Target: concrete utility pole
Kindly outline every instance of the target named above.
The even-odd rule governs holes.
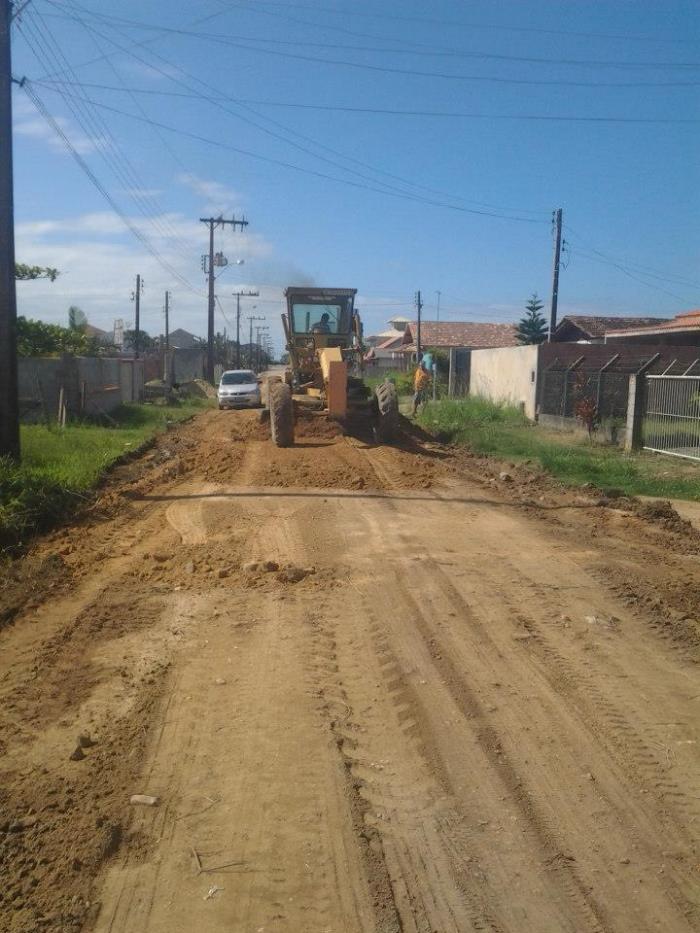
[[[136,280],[135,290],[132,294],[132,299],[135,303],[135,317],[134,340],[133,350],[135,359],[139,357],[140,331],[140,296],[144,286],[141,276],[137,273]]]
[[[18,389],[17,376],[17,324],[15,270],[12,149],[11,50],[11,32],[12,4],[6,0],[0,0],[0,455],[19,460],[20,453]]]
[[[562,231],[562,217],[563,213],[562,209],[557,209],[553,214],[553,221],[555,229],[555,238],[553,271],[552,292],[548,341],[551,342],[557,323],[558,292]]]
[[[249,363],[252,370],[254,363],[253,338],[253,321],[261,321],[265,320],[265,316],[248,316],[249,324],[250,328],[249,333],[249,357],[250,355]]]
[[[169,339],[169,291],[166,289],[164,304],[165,330],[165,344],[163,356],[163,378],[165,383],[170,387],[171,381],[170,348]]]
[[[236,298],[236,342],[237,346],[236,351],[236,365],[239,369],[241,365],[240,336],[240,297],[259,297],[259,292],[255,290],[249,290],[247,291],[237,291],[231,294]]]
[[[419,362],[422,356],[421,331],[421,315],[423,304],[420,289],[415,294],[415,304],[417,311],[417,321],[416,344],[416,353],[417,359]]]
[[[440,318],[440,309],[441,295],[441,291],[437,289],[436,293],[437,297],[436,316],[436,320],[439,324]]]
[[[256,326],[256,367],[257,371],[260,371],[261,365],[261,349],[262,345],[261,338],[261,333],[269,330],[269,327],[265,326]]]
[[[207,380],[214,385],[214,333],[215,299],[214,284],[215,280],[214,231],[215,227],[229,225],[235,230],[237,226],[242,230],[249,222],[244,218],[237,221],[234,216],[231,220],[226,220],[221,215],[217,218],[200,218],[200,222],[207,224],[209,228],[209,243],[208,266],[205,270],[208,275],[208,320],[207,343]]]
[[[165,344],[166,352],[170,350],[169,341],[169,292],[167,289],[165,292],[164,314],[165,316]]]

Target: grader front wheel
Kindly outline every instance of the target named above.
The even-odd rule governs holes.
[[[290,386],[281,382],[277,382],[269,384],[269,405],[272,440],[279,447],[290,447],[294,442],[294,420],[292,394]]]

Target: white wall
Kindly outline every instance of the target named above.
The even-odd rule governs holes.
[[[536,412],[538,346],[533,345],[527,346],[477,350],[471,352],[470,394],[484,397],[496,402],[506,402],[517,406],[523,403],[525,415],[534,420]]]

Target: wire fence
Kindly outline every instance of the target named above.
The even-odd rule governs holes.
[[[647,375],[645,408],[642,425],[643,448],[654,451],[700,461],[700,375]]]
[[[628,398],[630,369],[619,367],[619,355],[611,354],[610,358],[601,365],[586,365],[586,359],[583,355],[568,364],[556,360],[540,373],[539,413],[576,419],[584,409],[594,411],[598,422],[610,422],[626,418]]]

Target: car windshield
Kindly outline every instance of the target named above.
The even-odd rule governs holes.
[[[255,375],[249,371],[245,371],[241,372],[227,372],[222,375],[221,382],[222,385],[239,385],[255,383],[256,379]]]

